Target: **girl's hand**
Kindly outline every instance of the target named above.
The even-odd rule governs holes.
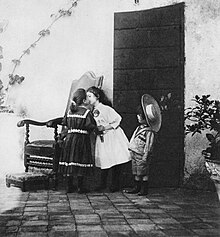
[[[97,127],[99,132],[105,131],[105,127],[102,125],[101,125]]]

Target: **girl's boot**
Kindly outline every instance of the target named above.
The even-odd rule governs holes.
[[[137,194],[140,196],[146,196],[148,193],[148,181],[143,181],[142,183],[140,192]]]
[[[126,193],[133,194],[139,193],[141,189],[141,181],[139,181],[135,180],[135,184],[134,188],[133,188],[130,190],[125,190]]]
[[[111,185],[109,189],[110,189],[110,192],[116,192],[120,190],[120,175],[122,166],[121,165],[117,165],[113,167],[112,170],[112,181]]]
[[[71,193],[74,192],[73,180],[73,176],[68,176],[67,179],[67,193]]]
[[[101,191],[105,189],[106,189],[107,185],[107,181],[108,173],[109,169],[102,169],[101,172],[101,178],[100,185],[94,190],[97,191]]]
[[[84,177],[82,176],[78,176],[77,179],[77,192],[80,193],[80,194],[90,192],[88,190],[83,187],[83,181]]]

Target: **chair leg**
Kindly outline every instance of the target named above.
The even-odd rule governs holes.
[[[59,160],[61,153],[61,149],[58,143],[56,143],[55,146],[55,153],[53,161],[53,166],[54,178],[53,176],[54,180],[54,185],[53,190],[57,190],[58,182],[58,173],[57,175]]]
[[[50,190],[49,189],[50,178],[49,178],[45,181],[44,186],[46,190]]]
[[[24,181],[21,187],[22,192],[25,192],[26,190],[25,183]]]
[[[54,176],[54,190],[57,190],[58,182],[58,178],[56,173]]]
[[[11,185],[9,184],[11,183],[6,180],[6,185],[9,189]]]
[[[53,180],[51,180],[52,185],[52,189],[53,191],[57,191],[58,181],[58,179],[57,174],[53,174],[52,177],[49,178]],[[50,186],[50,181],[49,184]]]
[[[27,159],[29,156],[25,154],[24,156],[24,160],[25,172],[29,172],[28,171]]]

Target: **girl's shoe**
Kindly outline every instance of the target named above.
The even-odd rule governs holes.
[[[109,187],[110,192],[113,192],[111,193],[116,192],[120,191],[120,188],[116,186],[113,186],[113,185]]]
[[[68,176],[67,179],[67,193],[71,193],[75,191],[75,187],[73,185],[73,177],[72,176]]]
[[[102,169],[101,171],[101,175],[100,179],[101,178],[100,184],[96,189],[95,187],[95,191],[99,192],[105,190],[107,187],[107,181],[108,173],[109,169]]]
[[[68,187],[67,189],[67,193],[73,193],[75,190],[75,188],[73,187]]]
[[[99,192],[105,190],[107,188],[106,185],[102,184],[100,185],[94,189],[96,190],[94,191]]]
[[[80,194],[82,194],[90,192],[91,191],[85,188],[78,188],[77,192]]]
[[[83,187],[83,183],[84,177],[82,176],[78,176],[77,178],[77,182],[78,186],[77,184],[78,188],[77,186],[77,191],[79,194],[88,193],[89,191],[89,190]]]

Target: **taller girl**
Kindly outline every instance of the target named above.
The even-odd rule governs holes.
[[[73,176],[77,176],[78,193],[83,193],[87,191],[83,186],[83,181],[84,177],[88,175],[91,171],[93,166],[92,154],[91,150],[90,135],[91,132],[96,129],[96,123],[91,112],[87,108],[87,99],[86,91],[80,87],[73,95],[72,101],[70,109],[65,117],[64,116],[63,123],[67,130],[67,134],[64,140],[60,159],[58,172],[66,175],[68,179],[68,188],[67,192],[73,192]]]
[[[109,169],[112,168],[112,183],[110,187],[111,192],[119,191],[119,180],[121,169],[121,165],[129,161],[130,161],[130,155],[128,149],[129,142],[126,136],[120,126],[119,126],[122,119],[121,117],[111,106],[107,105],[103,91],[96,87],[90,87],[87,91],[87,97],[90,104],[94,106],[93,113],[95,119],[98,127],[99,134],[96,139],[95,152],[95,166],[101,168],[101,182],[96,191],[100,191],[106,188],[107,184],[107,180]]]

